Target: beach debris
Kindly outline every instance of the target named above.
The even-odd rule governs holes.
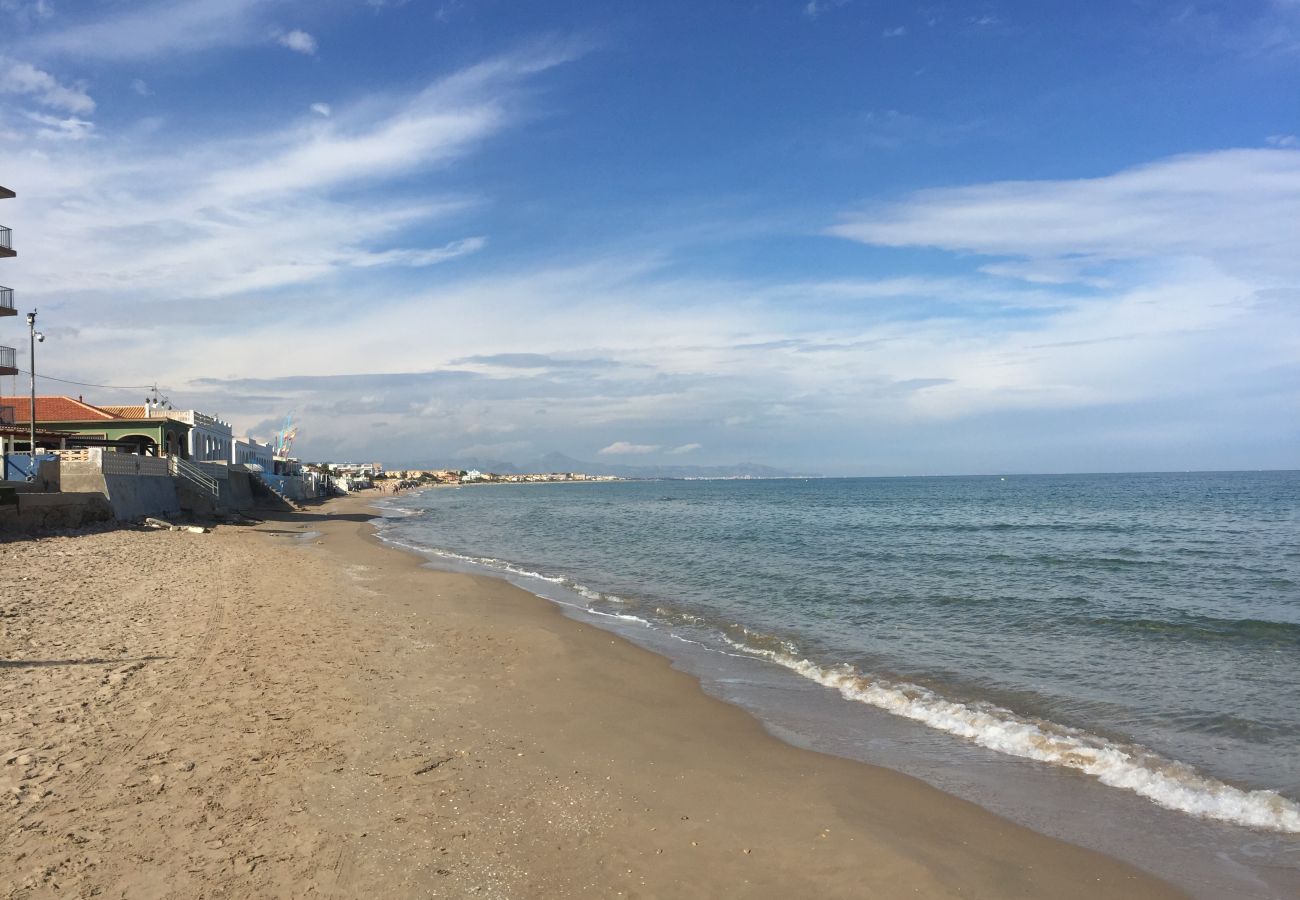
[[[454,756],[449,756],[430,761],[412,773],[414,775],[421,775],[432,771],[455,758]]]
[[[210,533],[210,529],[202,526],[192,525],[176,525],[161,519],[154,517],[145,517],[143,521],[143,526],[160,530],[165,530],[203,534]]]

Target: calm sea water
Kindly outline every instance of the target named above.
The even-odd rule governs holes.
[[[455,559],[565,587],[593,612],[651,628],[709,650],[763,660],[833,689],[847,702],[869,705],[1000,753],[1070,769],[1180,813],[1275,834],[1300,834],[1300,472],[667,482],[481,486],[431,491],[396,502],[409,515],[389,520],[386,537]]]

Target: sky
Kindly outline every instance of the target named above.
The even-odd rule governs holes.
[[[0,204],[19,256],[0,265],[20,312],[39,309],[37,366],[39,390],[104,403],[140,402],[155,383],[177,408],[199,408],[265,440],[290,412],[300,428],[296,456],[416,467],[470,460],[532,461],[551,451],[608,463],[728,465],[744,461],[831,475],[1297,468],[1300,454],[1300,0],[1096,0],[1090,4],[876,0],[587,0],[0,0],[0,182],[19,195]],[[28,368],[26,328],[19,317],[0,320],[0,337]],[[0,392],[25,393],[21,374]]]

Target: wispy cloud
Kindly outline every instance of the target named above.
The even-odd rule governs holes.
[[[1180,156],[1097,178],[1062,181],[1015,181],[960,188],[919,191],[900,202],[850,214],[829,233],[866,243],[894,247],[936,247],[956,251],[1039,260],[1082,267],[1095,263],[1188,257],[1212,259],[1231,272],[1247,268],[1290,276],[1300,273],[1300,255],[1294,252],[1294,223],[1300,220],[1300,151],[1278,150],[1235,150]]]
[[[693,442],[677,446],[667,451],[670,455],[681,455],[690,453],[702,449],[702,444]]]
[[[617,441],[596,451],[601,455],[645,455],[657,452],[661,445],[638,444],[625,441]]]
[[[830,10],[846,5],[852,0],[808,0],[803,9],[804,15],[813,18],[818,17]]]
[[[22,265],[39,291],[53,296],[127,284],[137,300],[226,296],[311,282],[355,268],[430,266],[482,251],[487,236],[437,233],[476,204],[475,197],[429,194],[410,198],[334,196],[334,187],[381,183],[394,176],[434,171],[512,125],[522,112],[511,96],[523,79],[571,56],[536,46],[515,57],[497,59],[450,75],[407,98],[360,98],[325,119],[314,113],[278,131],[231,136],[192,135],[180,142],[170,134],[99,134],[93,154],[68,147],[56,154],[32,154],[19,133],[4,152],[7,177],[24,185],[24,196],[32,201],[31,227],[46,236],[44,247],[61,246],[60,253],[25,252]],[[32,136],[85,137],[91,126],[76,117],[28,118]],[[102,240],[105,221],[114,223],[111,243]]]
[[[85,59],[125,60],[147,58],[176,53],[191,52],[256,40],[261,14],[271,4],[271,0],[163,0],[153,3],[123,7],[115,4],[98,20],[45,33],[30,42],[36,52],[66,54]]]
[[[277,37],[277,42],[286,48],[305,55],[315,55],[318,48],[317,42],[314,36],[302,30],[294,29]]]
[[[0,12],[9,15],[14,23],[21,28],[25,28],[49,18],[54,15],[54,8],[50,0],[0,0]]]
[[[23,95],[44,106],[84,116],[94,111],[96,106],[95,102],[88,94],[83,85],[67,85],[60,82],[52,75],[28,63],[0,55],[0,93]]]
[[[332,107],[328,103],[318,102],[310,105],[310,110],[319,115],[328,118],[332,113]]]
[[[77,141],[87,139],[93,134],[94,128],[93,123],[75,116],[60,117],[34,112],[27,112],[26,117],[39,126],[34,132],[37,137],[48,139]]]
[[[907,35],[907,29],[904,25],[895,27],[885,28],[882,32],[882,37],[888,39],[901,37]]]

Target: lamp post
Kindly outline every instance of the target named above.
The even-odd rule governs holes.
[[[27,480],[33,483],[36,479],[36,402],[35,343],[44,341],[44,335],[34,329],[37,313],[34,309],[26,317],[29,330],[30,349],[29,355],[30,393],[30,425],[29,442],[30,464]]]

